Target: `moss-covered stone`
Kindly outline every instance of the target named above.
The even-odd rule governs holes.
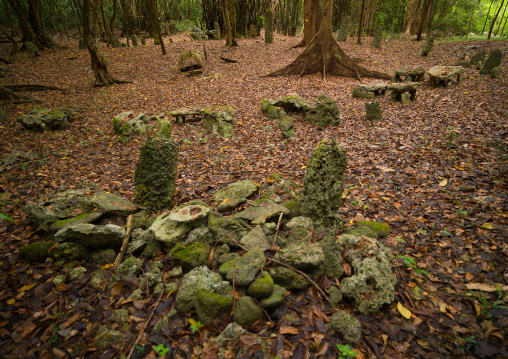
[[[114,249],[104,249],[100,250],[97,250],[91,253],[92,258],[99,264],[102,265],[113,263],[114,263],[115,259],[116,259],[117,255]]]
[[[50,225],[49,230],[55,232],[61,229],[70,227],[76,224],[91,223],[102,217],[103,213],[101,212],[92,212],[88,213],[83,213],[75,217],[58,221]]]
[[[215,40],[219,40],[221,39],[220,26],[218,22],[216,20],[214,23],[214,28],[213,39]]]
[[[427,36],[426,40],[424,44],[421,48],[419,53],[421,57],[422,56],[427,56],[431,51],[434,45],[435,39],[438,37],[439,33],[440,32],[434,31],[428,36]]]
[[[28,53],[28,57],[31,58],[39,57],[41,56],[38,48],[33,42],[29,41],[25,41],[24,44],[25,47]]]
[[[121,119],[117,118],[114,118],[112,121],[114,133],[117,135],[121,135],[122,133],[122,123]]]
[[[62,260],[60,259],[67,260],[76,261],[83,260],[88,257],[89,251],[87,247],[81,243],[74,243],[68,242],[70,243],[60,243],[54,246],[49,250],[48,255],[55,260]]]
[[[104,225],[82,224],[78,224],[70,227],[65,228],[57,232],[54,237],[59,243],[65,242],[84,243],[87,247],[95,249],[104,248],[118,248],[122,245],[123,237],[125,233],[125,228],[111,224]]]
[[[302,204],[302,214],[313,219],[317,226],[329,227],[333,227],[338,217],[338,211],[341,204],[344,179],[344,172],[347,166],[347,162],[346,151],[334,140],[323,140],[317,146],[312,155],[307,167],[307,173],[304,179],[304,186]]]
[[[272,294],[274,285],[273,280],[269,274],[258,277],[248,288],[248,294],[255,298],[263,298],[268,297]]]
[[[481,49],[477,51],[471,56],[471,58],[470,62],[472,66],[476,67],[480,66],[481,63],[483,63],[485,58],[487,54],[487,50],[485,49]]]
[[[338,305],[342,299],[342,294],[340,290],[335,286],[330,286],[328,290],[330,298],[330,301],[331,305],[335,307],[338,306]]]
[[[340,255],[329,249],[322,249],[325,257],[323,264],[324,270],[328,275],[333,277],[340,278],[343,274],[343,269],[341,263],[341,259]],[[322,240],[320,243],[321,244]]]
[[[205,243],[194,243],[186,247],[180,245],[176,245],[170,252],[173,257],[177,260],[179,264],[188,269],[203,265],[206,261],[210,250],[209,244]]]
[[[299,201],[289,201],[287,202],[286,202],[282,205],[285,207],[289,210],[289,212],[286,216],[291,219],[295,217],[297,217],[301,216],[301,202]]]
[[[336,101],[324,95],[318,96],[316,104],[308,109],[306,113],[306,121],[313,122],[317,123],[319,127],[332,126],[338,126],[341,122],[341,118],[339,110]]]
[[[217,259],[219,266],[229,261],[240,258],[241,256],[240,254],[236,252],[231,252],[233,253],[228,253],[220,255]]]
[[[58,275],[54,277],[52,282],[55,287],[60,285],[61,284],[65,283],[65,282],[67,279],[67,275],[63,274],[62,275]]]
[[[344,230],[344,234],[348,234],[356,236],[364,236],[375,239],[378,239],[378,235],[372,230],[369,227],[365,226],[360,226],[356,227],[351,227],[347,228]]]
[[[226,294],[213,289],[218,285],[222,285],[222,279],[220,275],[209,270],[206,266],[204,266],[195,268],[184,276],[177,294],[175,303],[178,308],[184,312],[187,312],[194,308],[196,302],[197,294],[200,289],[204,289],[213,290],[215,293]]]
[[[114,37],[111,40],[111,44],[112,48],[118,48],[122,47],[122,45],[118,38]]]
[[[234,116],[234,112],[233,108],[229,106],[225,106],[219,111],[214,111],[208,110],[204,112],[203,116],[204,122],[204,126],[207,130],[211,131],[216,136],[226,138],[230,138],[233,134]]]
[[[325,258],[321,245],[317,243],[301,242],[302,241],[288,244],[287,246],[283,248],[276,254],[275,259],[284,263],[285,263],[294,268],[303,270],[312,269],[322,264]]]
[[[260,298],[259,303],[263,308],[267,309],[271,309],[276,308],[284,302],[286,294],[286,289],[274,283],[272,292],[269,297]]]
[[[361,220],[363,221],[358,221],[356,224],[357,227],[367,227],[371,229],[372,231],[376,233],[379,238],[383,238],[387,237],[390,233],[390,228],[388,224],[384,223],[378,223],[380,222]]]
[[[278,122],[278,126],[283,136],[284,137],[288,138],[296,136],[293,130],[294,126],[294,120],[292,117],[285,115],[287,116],[282,116]]]
[[[279,111],[275,106],[271,105],[270,105],[267,110],[267,115],[268,119],[279,119]]]
[[[240,242],[242,246],[248,250],[254,249],[258,248],[264,251],[265,250],[269,249],[270,246],[266,237],[261,227],[262,226],[257,225],[253,230],[243,237]]]
[[[225,217],[221,217],[218,215],[210,214],[208,221],[208,226],[214,234],[215,238],[219,243],[226,244],[230,246],[237,247],[240,240],[244,236],[249,232],[246,231],[251,229],[243,220],[230,218]]]
[[[264,318],[264,313],[262,309],[258,306],[253,297],[245,296],[238,299],[233,316],[233,320],[237,323],[243,326],[250,326],[260,319]]]
[[[280,267],[275,267],[270,270],[270,274],[273,279],[274,283],[280,286],[290,290],[294,289],[301,290],[305,289],[311,284],[304,276],[289,268],[282,266],[278,266]]]
[[[111,283],[115,283],[119,281],[125,283],[125,278],[131,275],[138,275],[141,271],[141,266],[143,265],[143,261],[134,257],[130,257],[126,259],[118,266],[116,274],[114,274],[111,280]]]
[[[366,112],[366,116],[369,121],[379,121],[383,119],[382,115],[381,114],[381,109],[380,105],[378,101],[371,101],[365,103]]]
[[[87,273],[87,269],[83,267],[76,267],[71,270],[69,274],[70,280],[75,281],[77,281],[83,279],[85,276],[86,271]]]
[[[480,69],[480,74],[488,74],[490,75],[492,70],[494,67],[498,67],[500,66],[502,61],[503,53],[501,49],[495,49],[490,52],[490,53],[481,70]]]
[[[345,42],[347,39],[349,31],[351,21],[351,17],[348,15],[343,15],[341,21],[340,26],[335,35],[336,40],[340,42]]]
[[[233,209],[247,201],[247,199],[254,195],[258,190],[258,186],[253,182],[249,180],[242,180],[230,184],[226,187],[219,190],[213,195],[213,200],[219,204],[218,209],[219,212],[222,212]]]
[[[215,293],[213,291],[203,288],[198,291],[197,295],[197,299],[195,305],[196,312],[199,320],[203,325],[205,325],[219,317],[223,314],[229,312],[233,306],[233,298],[228,295],[223,295]]]
[[[134,33],[131,38],[133,47],[139,47],[139,42],[138,38]]]
[[[339,310],[331,316],[329,317],[330,321],[328,324],[328,327],[331,332],[337,331],[341,333],[343,337],[346,342],[356,343],[361,339],[362,333],[362,327],[360,322],[349,314],[343,310]]]
[[[173,208],[175,201],[175,191],[178,161],[178,155],[179,149],[177,143],[171,140],[152,139],[148,138],[142,146],[138,165],[135,170],[134,179],[136,189],[135,194],[136,201],[151,210],[158,211],[167,208]]]
[[[381,46],[382,37],[383,33],[383,29],[381,25],[379,24],[377,24],[374,29],[373,34],[373,40],[371,44],[372,47],[375,48],[380,48]]]
[[[273,12],[270,6],[269,5],[265,13],[265,21],[264,25],[265,29],[265,43],[269,44],[274,42],[273,41],[273,32],[274,25]]]
[[[501,74],[500,67],[496,66],[497,67],[493,67],[490,73],[492,79],[499,79],[501,78]]]
[[[172,129],[172,125],[170,121],[162,119],[163,120],[160,120],[158,124],[156,137],[159,139],[164,140],[169,140],[171,139]]]
[[[110,326],[106,325],[99,326],[99,328],[94,339],[95,343],[97,347],[108,347],[114,344],[119,344],[123,343],[123,335],[121,331],[117,330],[112,330]]]
[[[222,264],[219,268],[219,273],[231,283],[235,282],[236,285],[241,286],[247,286],[251,284],[262,267],[266,262],[262,249],[254,249],[245,254],[241,257]]]
[[[38,241],[40,242],[35,242],[24,247],[19,250],[19,254],[21,258],[30,263],[37,262],[44,262],[48,256],[49,252],[48,252],[51,247],[55,244],[55,242],[49,241]]]
[[[97,271],[93,273],[90,279],[90,285],[94,288],[99,288],[105,283],[106,279],[106,273],[102,270],[97,270]]]

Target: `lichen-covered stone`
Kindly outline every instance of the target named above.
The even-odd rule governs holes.
[[[265,14],[265,20],[264,24],[265,30],[265,43],[269,44],[274,42],[273,41],[273,37],[274,39],[273,32],[274,23],[273,16],[273,12],[270,6],[268,6],[266,11]]]
[[[267,115],[268,119],[279,119],[279,111],[276,106],[270,105],[267,110]]]
[[[40,263],[45,261],[48,256],[48,250],[56,243],[51,241],[38,241],[40,242],[35,242],[24,247],[19,250],[19,254],[21,258],[30,263],[38,262]]]
[[[156,219],[149,229],[153,234],[154,238],[159,241],[170,247],[174,246],[181,239],[189,232],[205,221],[209,214],[210,210],[208,207],[194,205],[190,206],[182,206],[175,209],[168,215],[162,214]]]
[[[306,114],[306,121],[313,122],[317,123],[319,127],[332,126],[336,126],[340,125],[341,121],[341,117],[336,101],[324,95],[319,95],[317,101],[315,105],[307,109]]]
[[[233,209],[247,201],[247,199],[254,195],[258,190],[258,186],[253,182],[249,180],[243,180],[232,183],[226,187],[219,190],[213,195],[213,200],[218,203],[218,211],[221,212]]]
[[[226,345],[227,346],[230,344],[232,340],[236,340],[241,335],[246,332],[239,324],[233,322],[228,324],[228,325],[217,337],[212,339],[214,341],[218,344],[219,348]]]
[[[348,15],[343,15],[341,21],[340,26],[335,35],[336,40],[339,42],[345,42],[347,39],[349,31],[349,29],[351,21],[351,17]]]
[[[24,128],[31,130],[39,131],[48,130],[60,130],[67,129],[69,126],[67,115],[63,111],[38,108],[36,108],[26,115],[21,115],[16,118],[16,121],[23,125]]]
[[[260,298],[259,303],[263,308],[267,309],[271,309],[276,308],[284,302],[286,294],[286,288],[280,286],[274,283],[272,292],[269,297]]]
[[[420,56],[427,56],[431,51],[434,45],[435,39],[438,37],[439,33],[440,32],[434,31],[426,38],[426,40],[424,44],[420,50]]]
[[[58,275],[54,277],[52,282],[55,287],[60,285],[64,283],[65,283],[66,279],[67,279],[67,275],[63,274],[62,275]]]
[[[353,276],[343,279],[341,283],[342,295],[353,300],[357,309],[363,314],[374,314],[380,309],[382,305],[390,303],[394,300],[396,279],[392,272],[390,263],[394,256],[390,249],[381,244],[376,240],[364,236],[358,237],[352,235],[342,234],[336,242],[336,249],[342,249],[349,248],[346,259],[351,265],[353,269]]]
[[[241,239],[244,236],[250,231],[250,227],[242,221],[243,220],[224,217],[220,217],[213,214],[210,214],[208,222],[208,226],[214,234],[215,238],[219,243],[226,244],[232,246],[238,246],[238,243]]]
[[[33,42],[29,41],[25,41],[24,44],[25,47],[28,53],[28,57],[31,58],[40,57],[41,55],[38,48]]]
[[[216,21],[214,22],[213,39],[215,40],[219,40],[221,39],[220,26],[218,22]]]
[[[260,319],[264,318],[264,313],[262,309],[258,306],[254,298],[248,296],[244,296],[237,300],[235,310],[233,316],[233,321],[243,326],[250,326]]]
[[[128,297],[128,300],[137,301],[142,300],[145,294],[144,291],[139,288],[136,288],[133,293]]]
[[[86,271],[87,273],[87,269],[83,267],[77,267],[71,270],[69,276],[71,281],[77,281],[83,279],[85,276]]]
[[[49,250],[48,255],[55,260],[59,260],[61,259],[73,261],[83,260],[88,257],[89,251],[87,247],[81,243],[75,243],[69,242],[67,243],[59,243],[54,246]]]
[[[270,105],[281,108],[287,111],[292,112],[297,112],[306,111],[309,107],[308,103],[302,98],[296,94],[292,94],[290,95],[279,99],[271,100],[263,100],[262,105],[262,113],[264,107],[267,110]]]
[[[470,64],[475,67],[477,67],[482,63],[483,63],[485,58],[487,54],[487,50],[485,49],[480,49],[471,56]]]
[[[296,228],[302,228],[314,230],[314,224],[311,218],[302,216],[298,216],[291,219],[287,222],[284,225],[284,229],[288,231],[289,231]]]
[[[105,281],[106,276],[104,271],[102,270],[97,270],[97,271],[93,273],[90,279],[90,285],[94,288],[99,288],[104,284],[106,280]]]
[[[58,221],[50,225],[49,230],[55,232],[65,228],[71,227],[74,225],[78,224],[91,223],[97,220],[104,215],[102,212],[91,212],[89,213],[83,213],[75,217]]]
[[[324,248],[323,251],[325,257],[323,262],[324,270],[328,275],[338,278],[342,276],[344,272],[341,263],[341,255],[329,249]],[[320,243],[321,244],[322,240]]]
[[[175,201],[175,194],[179,149],[177,143],[171,140],[152,139],[148,138],[142,146],[138,164],[135,171],[134,180],[136,189],[135,194],[136,202],[153,211],[158,211],[167,208],[173,208]]]
[[[202,265],[206,262],[210,249],[209,244],[205,243],[194,243],[186,247],[180,245],[176,245],[170,252],[172,256],[177,260],[180,265],[188,269],[191,269]]]
[[[233,135],[234,115],[234,110],[229,106],[225,106],[221,111],[216,111],[206,110],[203,116],[204,122],[204,126],[207,130],[211,131],[216,136],[225,138],[229,138]]]
[[[290,219],[301,216],[301,202],[299,201],[290,201],[286,202],[282,205],[285,207],[289,210],[289,211],[290,212],[285,215]]]
[[[383,119],[382,115],[381,114],[381,109],[380,105],[378,101],[372,101],[370,102],[366,102],[365,104],[366,112],[366,116],[369,121],[379,121]]]
[[[318,226],[333,227],[338,217],[338,210],[340,206],[343,189],[344,177],[344,172],[347,166],[347,162],[346,151],[334,140],[323,140],[317,146],[312,155],[307,167],[307,173],[304,179],[304,186],[302,204],[302,214],[313,219]]]
[[[302,290],[307,288],[311,283],[302,275],[293,270],[293,269],[282,266],[272,268],[269,272],[275,284],[290,290],[293,289]]]
[[[279,119],[278,124],[279,129],[284,137],[288,138],[296,136],[293,130],[294,126],[294,120],[292,117],[285,115]]]
[[[501,65],[503,54],[501,49],[495,49],[490,52],[490,53],[481,70],[480,69],[480,74],[491,74],[491,72],[494,67],[498,67]]]
[[[241,286],[247,286],[251,284],[262,267],[266,262],[262,249],[254,249],[245,254],[241,257],[222,264],[219,268],[219,273],[231,283],[235,282],[236,285]]]
[[[222,283],[222,279],[220,275],[209,270],[205,265],[201,267],[197,267],[185,275],[182,280],[175,302],[177,307],[184,312],[190,311],[195,305],[197,294],[200,289],[205,289],[212,290],[213,286]]]
[[[375,48],[380,48],[381,46],[382,37],[383,33],[383,29],[381,25],[379,24],[377,24],[374,29],[373,34],[373,40],[371,44],[372,47]]]
[[[123,335],[121,331],[117,330],[112,330],[110,326],[106,325],[101,325],[98,330],[95,337],[94,336],[94,341],[97,347],[108,347],[114,344],[119,344],[123,343]]]
[[[330,298],[330,302],[333,307],[339,306],[338,305],[342,299],[342,294],[340,290],[335,286],[330,286],[328,290]]]
[[[264,276],[259,276],[248,288],[248,294],[255,298],[263,298],[268,297],[272,294],[274,285],[273,280],[269,274],[265,274]]]
[[[115,283],[119,281],[125,283],[125,278],[129,276],[129,275],[133,275],[137,276],[141,271],[141,266],[143,265],[143,261],[134,257],[130,257],[126,259],[118,266],[116,274],[114,274],[111,280],[111,283]]]
[[[98,264],[103,265],[107,264],[114,263],[115,259],[116,259],[117,255],[114,249],[99,249],[99,250],[92,251],[91,256]]]
[[[496,66],[497,67],[493,67],[490,73],[492,79],[499,79],[501,78],[501,74],[500,67]]]
[[[344,230],[344,234],[348,234],[356,236],[364,236],[375,239],[378,239],[378,236],[373,230],[366,226],[359,226],[357,227],[351,227],[347,228]]]
[[[374,93],[372,91],[368,91],[363,88],[359,86],[358,86],[354,88],[353,87],[352,96],[355,98],[364,98],[371,99],[375,97]]]
[[[171,140],[172,126],[171,121],[163,119],[159,121],[157,128],[157,132],[156,136],[158,139],[165,140]]]
[[[387,237],[390,233],[390,229],[389,225],[385,223],[380,223],[375,221],[371,221],[363,220],[362,221],[358,221],[356,224],[357,227],[367,227],[371,229],[372,231],[376,233],[379,238],[383,238]]]
[[[331,332],[339,331],[343,337],[346,342],[354,343],[358,342],[361,338],[362,334],[362,327],[360,322],[349,314],[343,310],[339,310],[329,317],[330,321],[328,324],[328,327]]]
[[[289,244],[278,252],[275,257],[276,260],[283,262],[294,268],[304,270],[316,267],[323,263],[325,258],[322,247],[317,243],[299,242],[295,242]]]
[[[263,251],[269,249],[270,246],[266,237],[261,227],[262,226],[257,225],[253,230],[243,237],[240,242],[242,246],[248,250],[259,248]]]
[[[280,216],[280,213],[286,214],[290,211],[285,207],[275,203],[273,201],[266,199],[259,199],[261,200],[254,201],[243,211],[235,213],[232,217],[236,219],[241,219],[251,221],[252,224],[263,224],[269,219]]]
[[[183,242],[181,242],[182,245],[187,246],[194,243],[210,243],[215,240],[214,239],[214,235],[213,233],[208,226],[204,225],[202,225],[198,227],[189,232],[187,239]]]
[[[102,248],[117,248],[121,246],[125,232],[124,228],[112,224],[108,224],[103,226],[90,224],[78,224],[71,227],[65,228],[59,231],[54,235],[54,239],[59,242],[80,242],[91,248],[97,249]]]
[[[217,264],[218,262],[219,266],[227,262],[241,257],[241,255],[240,254],[236,252],[231,252],[233,253],[228,253],[220,255],[217,259]]]
[[[233,298],[229,295],[223,295],[215,293],[213,291],[203,288],[198,291],[196,300],[195,305],[196,312],[199,320],[203,325],[205,325],[219,317],[224,313],[228,313],[233,306]]]

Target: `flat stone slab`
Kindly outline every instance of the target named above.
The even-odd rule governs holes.
[[[374,81],[367,83],[363,84],[359,84],[358,86],[362,91],[373,92],[375,95],[379,94],[383,94],[386,92],[387,86],[388,84],[384,82],[380,81]]]
[[[425,69],[421,68],[412,68],[411,66],[407,66],[402,68],[395,71],[395,75],[393,77],[392,82],[420,82],[424,81],[424,77],[426,72]]]
[[[466,70],[461,66],[434,66],[428,70],[429,78],[429,84],[433,87],[437,87],[439,86],[444,87],[448,87],[452,85],[453,80],[456,80],[459,85],[461,82],[461,74]]]
[[[415,100],[416,96],[416,91],[420,83],[418,82],[402,82],[400,83],[391,83],[387,85],[387,89],[391,91],[391,100],[394,102],[401,102],[405,103],[410,102]]]

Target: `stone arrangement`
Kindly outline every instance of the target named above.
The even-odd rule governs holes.
[[[418,82],[404,82],[402,83],[392,83],[387,86],[387,89],[391,91],[391,100],[394,102],[401,102],[406,104],[416,100],[416,91],[420,83]]]
[[[501,65],[503,55],[502,50],[498,49],[495,49],[490,52],[489,57],[488,57],[480,71],[480,74],[491,74],[492,69]]]
[[[121,136],[122,140],[126,141],[130,140],[131,136],[135,134],[146,134],[148,126],[149,121],[148,117],[143,113],[139,113],[136,117],[132,111],[124,112],[118,114],[112,121],[114,133]],[[154,116],[149,120],[153,121],[158,121],[160,117]]]
[[[366,98],[371,99],[380,96],[384,96],[386,93],[388,84],[385,82],[377,80],[378,81],[372,81],[368,83],[364,84],[360,84],[353,89],[353,97],[358,98]]]
[[[409,66],[395,70],[395,74],[392,78],[392,83],[407,82],[423,82],[425,79],[425,75],[426,71],[422,68],[413,68]]]
[[[443,87],[447,88],[452,85],[454,81],[458,84],[462,83],[461,82],[461,74],[466,70],[462,67],[458,66],[434,66],[428,70],[429,78],[429,82],[430,86],[435,87]]]
[[[27,115],[21,115],[16,118],[16,121],[20,123],[25,129],[36,131],[63,130],[69,128],[69,122],[73,121],[76,114],[75,111],[69,108],[62,108],[54,110],[46,108],[35,108]]]
[[[225,138],[229,138],[233,135],[234,117],[234,111],[232,107],[228,106],[219,107],[215,110],[210,108],[197,108],[189,109],[185,108],[169,111],[167,116],[176,118],[176,123],[185,123],[189,117],[194,117],[199,119],[197,120],[203,120],[205,129],[212,131],[213,135]]]
[[[366,116],[369,121],[378,121],[383,119],[382,115],[381,114],[381,109],[380,105],[378,101],[370,101],[365,103],[366,112]]]

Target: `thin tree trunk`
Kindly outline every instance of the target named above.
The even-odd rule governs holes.
[[[301,42],[293,47],[305,47],[309,45],[309,44],[317,33],[318,32],[320,23],[319,18],[319,8],[313,5],[311,0],[304,0],[304,36]]]
[[[476,6],[477,5],[474,5],[472,10],[471,13],[468,25],[466,36],[466,41],[468,38],[468,37],[470,30],[474,13]],[[479,0],[478,3],[479,5],[481,0]]]
[[[52,26],[56,35],[57,32],[57,29],[55,23],[53,14],[52,10],[49,6],[47,0],[44,0],[44,3],[47,9],[50,19]]]
[[[81,29],[81,21],[82,21],[79,15],[78,14],[73,0],[68,1],[70,2],[73,12],[77,20],[77,25],[79,34],[82,39],[83,37],[83,33]]]
[[[361,40],[362,26],[363,18],[364,14],[365,0],[362,0],[360,14],[359,13],[359,18],[358,33],[357,44],[360,45],[362,44]]]
[[[493,20],[489,30],[488,36],[488,40],[490,40],[492,31],[498,16],[504,4],[504,0],[502,0],[501,4]]]
[[[501,32],[500,36],[503,36],[504,30],[508,20],[508,15],[507,18],[506,18],[502,29]]]
[[[17,33],[12,17],[10,13],[9,7],[6,0],[2,0],[3,7],[4,11],[4,14],[6,14],[9,21],[9,23],[11,30],[11,34],[16,37]]]
[[[506,10],[508,7],[508,1],[503,11],[503,13],[500,20],[499,25],[497,28],[496,33],[495,31],[495,35],[496,37],[502,25],[504,17]]]
[[[484,25],[482,30],[482,34],[483,36],[488,19],[488,17],[490,13],[490,11],[495,0],[492,0],[492,1],[489,7],[488,12],[486,16],[486,21],[485,19]]]
[[[126,38],[127,46],[129,46],[129,42],[130,32],[128,21],[127,12],[128,11],[127,6],[125,0],[120,0],[120,3],[122,7],[123,19],[124,17],[125,34]]]
[[[59,7],[58,6],[58,2],[55,0],[53,5],[54,5],[56,11],[55,12],[58,20],[63,26],[67,39],[68,43],[70,40],[69,34],[67,29],[67,25],[66,21],[63,20],[61,16],[61,11]],[[51,4],[51,0],[50,1],[50,6]]]
[[[421,35],[425,26],[429,13],[432,4],[432,0],[427,0],[427,2],[425,5],[424,11],[422,17],[417,35],[417,39],[415,40],[420,41],[421,39]]]
[[[149,0],[149,5],[150,7],[153,24],[153,25],[156,29],[157,36],[159,37],[159,40],[161,48],[163,55],[166,55],[166,52],[164,42],[161,35],[160,26],[157,15],[154,2],[156,0]]]

